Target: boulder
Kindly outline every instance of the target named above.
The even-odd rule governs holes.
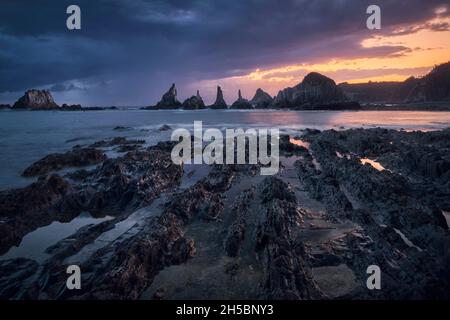
[[[258,88],[254,96],[250,101],[251,105],[255,108],[259,109],[262,108],[269,108],[273,100],[273,98],[267,93],[260,88]]]
[[[25,92],[24,96],[22,96],[19,100],[14,103],[13,107],[14,109],[27,108],[35,110],[42,110],[55,109],[60,107],[55,103],[53,98],[49,90],[39,90],[33,89]]]

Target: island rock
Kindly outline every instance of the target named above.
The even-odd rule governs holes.
[[[258,109],[267,108],[272,104],[273,98],[267,93],[260,88],[258,88],[254,96],[250,101],[250,102],[253,107]]]
[[[212,109],[227,109],[228,107],[223,97],[223,93],[221,88],[219,85],[217,88],[217,95],[216,100],[214,104],[209,107]]]
[[[33,89],[25,92],[24,96],[21,97],[18,101],[14,103],[13,108],[15,109],[26,108],[36,110],[43,110],[56,109],[60,107],[55,103],[53,98],[49,90],[39,90]]]
[[[234,102],[230,108],[233,109],[253,109],[253,107],[248,100],[243,98],[241,92],[241,90],[239,90],[238,93],[238,99]]]
[[[198,89],[197,91],[197,94],[185,100],[182,105],[182,108],[188,110],[204,109],[205,107],[204,101],[203,100],[199,93]]]

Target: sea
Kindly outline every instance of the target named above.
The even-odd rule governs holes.
[[[147,145],[151,145],[163,140],[170,140],[172,130],[160,131],[160,126],[167,125],[173,129],[182,128],[192,130],[194,121],[202,121],[204,128],[217,128],[221,130],[229,128],[279,128],[281,132],[297,134],[304,128],[344,130],[350,128],[369,128],[380,127],[402,130],[438,130],[450,127],[450,112],[410,111],[290,111],[268,110],[156,110],[152,111],[135,108],[117,110],[85,111],[64,112],[60,111],[22,111],[4,110],[0,111],[0,190],[22,187],[34,182],[36,178],[25,178],[21,176],[22,171],[34,162],[49,154],[66,152],[76,145],[85,146],[99,140],[121,136],[133,139],[145,140]]]

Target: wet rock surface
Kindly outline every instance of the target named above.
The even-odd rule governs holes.
[[[450,131],[409,132],[379,129],[341,131],[304,130],[295,137],[280,136],[281,167],[278,175],[267,177],[259,175],[258,165],[212,165],[206,170],[194,165],[190,169],[173,163],[170,157],[173,142],[163,142],[151,147],[136,145],[136,149],[117,158],[105,159],[93,169],[78,170],[62,176],[44,176],[27,188],[0,192],[1,245],[2,253],[35,228],[60,219],[71,219],[85,210],[97,217],[107,215],[114,218],[95,225],[85,226],[47,249],[50,258],[40,264],[30,259],[0,260],[0,298],[8,299],[317,299],[449,299],[450,233],[443,212],[450,212],[450,157]],[[66,266],[77,263],[82,271],[82,290],[66,290]],[[381,270],[382,290],[369,290],[366,286],[368,265],[378,265]],[[112,139],[97,144],[111,146]]]
[[[58,153],[49,155],[39,160],[24,170],[22,174],[23,176],[28,177],[42,175],[49,173],[49,172],[62,169],[66,167],[77,167],[86,166],[99,163],[105,160],[106,158],[102,151],[94,148],[82,148],[76,146],[70,151],[63,154]]]

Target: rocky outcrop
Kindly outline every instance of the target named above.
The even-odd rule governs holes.
[[[318,73],[312,72],[307,75],[301,83],[294,87],[281,90],[273,101],[273,106],[279,108],[301,108],[305,106],[309,109],[314,109],[314,106],[343,102],[347,100],[341,89],[337,86],[333,80]]]
[[[72,186],[64,179],[56,175],[49,176],[40,178],[38,181],[25,188],[3,191],[0,192],[0,218],[2,222],[0,224],[0,254],[4,253],[13,245],[18,245],[24,235],[40,226],[49,224],[58,217],[59,221],[69,220],[74,217],[70,214],[52,211],[53,207],[58,205],[66,195],[73,191]]]
[[[222,90],[220,86],[218,86],[217,89],[217,94],[216,99],[213,105],[209,106],[209,108],[214,109],[227,109],[228,107],[224,99]]]
[[[436,66],[429,74],[421,78],[410,77],[404,81],[400,82],[375,82],[351,84],[342,82],[339,86],[350,99],[358,101],[362,103],[394,103],[398,104],[405,103],[415,103],[438,102],[450,101],[450,62]]]
[[[411,91],[406,98],[406,102],[427,102],[450,101],[450,62],[448,62],[435,67],[431,72],[424,77],[420,79],[416,85]]]
[[[0,109],[7,109],[11,108],[11,105],[7,104],[0,104]]]
[[[271,96],[260,88],[258,88],[254,96],[250,101],[251,104],[254,108],[259,109],[269,108],[271,106],[273,99]]]
[[[170,154],[173,144],[161,144],[145,149],[134,150],[114,159],[106,159],[102,153],[89,148],[77,148],[65,154],[49,155],[25,171],[30,174],[38,174],[57,168],[61,168],[61,164],[78,164],[82,161],[90,161],[92,152],[94,159],[106,160],[96,168],[88,171],[84,169],[69,173],[63,178],[55,174],[40,177],[38,181],[25,188],[9,190],[0,192],[0,253],[5,253],[13,244],[17,245],[25,234],[39,227],[47,225],[54,221],[70,221],[82,212],[86,211],[95,216],[130,214],[130,210],[146,205],[161,193],[168,189],[172,188],[178,184],[183,172],[182,166],[173,164]]]
[[[144,109],[154,110],[155,109],[176,109],[180,107],[181,105],[177,98],[177,92],[174,82],[167,92],[163,95],[161,99],[155,106],[151,106],[143,108]]]
[[[47,174],[52,171],[59,170],[68,167],[75,167],[86,166],[99,163],[105,160],[106,157],[102,151],[92,148],[88,148],[74,147],[71,151],[61,154],[56,153],[47,156],[39,160],[24,170],[22,176],[28,177]]]
[[[63,178],[54,175],[41,178],[29,187],[0,192],[0,245],[3,252],[28,232],[53,221],[69,221],[81,211],[89,211],[95,216],[108,216],[112,219],[84,227],[46,249],[46,260],[39,265],[31,259],[0,260],[0,299],[262,299],[449,299],[450,236],[443,212],[450,212],[450,130],[431,132],[410,132],[381,129],[353,129],[344,131],[305,130],[298,133],[297,144],[287,135],[280,136],[280,172],[273,177],[259,176],[259,165],[214,165],[193,169],[173,164],[170,154],[176,142],[168,141],[149,147],[141,147],[120,157],[108,159],[93,170],[80,170]],[[82,290],[68,290],[66,268],[69,263],[79,265],[82,271]],[[367,267],[375,264],[381,268],[382,290],[367,290]]]
[[[182,105],[182,108],[188,110],[195,110],[202,109],[206,108],[206,107],[202,98],[200,95],[198,90],[197,89],[197,94],[185,100]]]
[[[63,104],[60,109],[63,111],[79,111],[83,110],[83,107],[79,104],[67,105],[69,104]]]
[[[56,109],[60,107],[55,103],[51,94],[49,90],[37,90],[33,89],[25,92],[24,96],[22,96],[19,100],[14,103],[13,108],[15,109],[26,108],[34,110],[41,110]]]
[[[230,109],[253,109],[253,107],[248,100],[243,98],[241,92],[241,90],[239,90],[238,93],[238,98],[230,107]]]

